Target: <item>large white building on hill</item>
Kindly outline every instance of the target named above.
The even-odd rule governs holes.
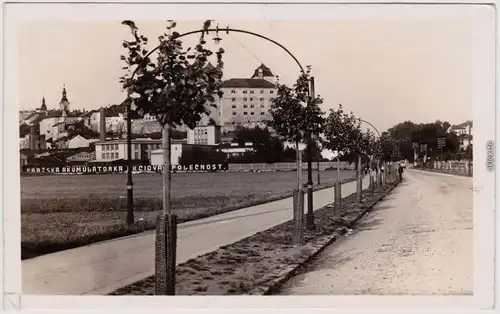
[[[222,126],[223,131],[232,131],[238,126],[251,127],[264,126],[263,121],[267,120],[271,118],[268,112],[270,108],[272,98],[276,96],[278,79],[266,65],[262,64],[254,71],[252,76],[248,78],[232,78],[224,81],[222,89],[223,93],[223,97],[216,100],[213,104],[209,105],[210,115],[204,118],[200,121],[199,126],[205,126],[209,124],[210,120],[216,124]]]

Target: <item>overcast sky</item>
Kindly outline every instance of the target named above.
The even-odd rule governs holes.
[[[324,98],[324,111],[341,104],[358,116],[371,122],[382,131],[402,121],[429,122],[439,119],[457,123],[472,119],[471,94],[473,34],[465,10],[452,10],[445,18],[430,18],[422,14],[418,16],[387,19],[366,19],[326,21],[218,21],[221,27],[226,25],[263,34],[279,42],[292,51],[303,66],[311,65],[316,82],[316,93]],[[94,22],[44,22],[24,24],[19,29],[20,94],[21,109],[31,109],[39,106],[44,95],[49,108],[56,108],[61,97],[61,89],[65,83],[72,109],[95,109],[105,105],[119,103],[125,98],[117,78],[122,74],[120,57],[125,51],[121,42],[129,37],[128,28],[120,24],[120,20]],[[225,50],[225,78],[250,77],[257,66],[262,62],[278,75],[282,83],[291,84],[299,74],[298,65],[277,46],[249,35],[233,33],[229,35],[221,33],[222,40],[220,44]],[[165,31],[164,21],[135,21],[139,28],[149,39],[152,46],[156,44],[158,35]],[[178,32],[201,28],[202,21],[178,21]],[[196,41],[195,36],[184,40],[187,46]]]

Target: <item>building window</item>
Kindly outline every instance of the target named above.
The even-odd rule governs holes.
[[[236,114],[236,112],[233,111],[232,114],[234,117]]]
[[[254,98],[250,97],[250,101],[253,101],[253,99]]]
[[[236,100],[236,98],[232,98],[232,101],[235,102]]]
[[[263,108],[265,107],[264,104],[261,104],[260,107]]]
[[[254,90],[250,90],[250,94],[254,94]]]
[[[272,90],[271,89],[270,94],[273,94],[275,92]]]
[[[246,115],[249,113],[245,112],[242,114]]]
[[[264,115],[266,113],[262,112],[261,111],[261,115]]]
[[[243,94],[247,94],[247,90],[243,90]]]
[[[264,90],[260,90],[260,94],[264,94]]]
[[[110,157],[110,153],[108,153],[110,152],[106,153],[106,159],[109,159]]]
[[[254,114],[254,112],[252,112],[249,114],[253,116]]]
[[[236,108],[236,105],[232,105],[232,108]]]
[[[244,99],[243,97],[243,101],[247,101],[247,100],[246,96]]]
[[[260,98],[260,101],[264,101],[264,98]]]
[[[244,104],[246,105],[243,105],[244,108],[248,108],[248,105]]]
[[[231,93],[234,94],[237,92],[235,90],[231,90]]]
[[[249,107],[254,108],[255,106],[253,104]]]
[[[114,146],[115,150],[118,150],[118,144],[115,144]]]
[[[105,153],[102,153],[102,157],[103,161],[105,158],[106,160]]]

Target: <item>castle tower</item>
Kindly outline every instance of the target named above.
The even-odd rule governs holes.
[[[66,118],[67,114],[70,110],[70,102],[68,101],[66,89],[65,90],[65,85],[63,85],[62,96],[60,103],[59,102],[60,109],[62,112],[62,116]]]
[[[275,76],[269,68],[263,64],[262,64],[256,69],[255,69],[254,73],[251,78],[254,79],[263,79],[268,81],[274,84],[276,79]]]

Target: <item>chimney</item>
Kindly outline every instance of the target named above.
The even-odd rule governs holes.
[[[36,141],[36,133],[35,126],[31,126],[30,129],[29,144],[29,148],[31,149],[35,149],[37,148]]]
[[[106,131],[105,118],[105,114],[104,107],[101,107],[100,110],[100,129],[99,127],[100,135],[100,141],[103,142],[106,140]]]

